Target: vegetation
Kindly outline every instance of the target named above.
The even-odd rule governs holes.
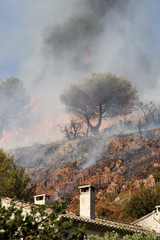
[[[64,201],[59,204],[54,202],[51,208],[51,212],[48,212],[45,205],[31,206],[30,211],[24,214],[24,208],[17,208],[13,202],[11,203],[10,207],[6,208],[0,204],[0,240],[18,240],[22,239],[47,240],[59,240],[63,239],[70,240],[82,240],[84,237],[84,233],[85,229],[84,226],[79,225],[73,233],[69,231],[72,225],[72,221],[64,221],[62,218],[58,219],[58,215],[62,213],[65,207],[65,203]]]
[[[140,137],[142,137],[143,133],[151,126],[155,126],[159,127],[160,123],[160,104],[156,103],[152,101],[146,103],[140,102],[139,102],[137,110],[138,120],[138,121],[137,125]]]
[[[89,135],[88,134],[88,129],[85,123],[81,120],[77,118],[73,118],[68,122],[70,123],[63,125],[65,126],[59,126],[60,128],[61,133],[63,133],[64,134],[66,139],[69,140],[74,140],[81,137]]]
[[[102,119],[110,117],[120,116],[121,115],[125,115],[131,113],[135,104],[137,100],[137,94],[136,89],[132,87],[129,81],[123,77],[118,77],[110,73],[93,73],[90,77],[86,78],[84,82],[79,84],[73,84],[61,94],[60,98],[63,104],[65,104],[68,111],[81,119],[83,119],[92,133],[95,134],[99,132],[99,129],[102,123]]]
[[[156,170],[153,172],[153,176],[156,183],[160,182],[160,171],[158,170]]]
[[[160,204],[160,197],[159,199],[160,193],[160,184],[155,184],[157,185],[153,188],[148,188],[142,187],[137,193],[133,194],[131,198],[127,203],[125,208],[127,213],[134,218],[138,219],[154,210],[155,206]]]
[[[47,240],[63,240],[61,239],[70,240],[120,240],[118,239],[127,240],[160,240],[160,237],[157,236],[151,233],[143,234],[138,234],[136,233],[132,235],[126,235],[122,238],[118,233],[112,232],[108,232],[102,237],[94,235],[85,236],[85,226],[80,224],[75,231],[71,230],[73,222],[71,221],[67,221],[62,218],[57,217],[65,210],[66,204],[63,200],[59,204],[54,201],[49,212],[45,205],[34,205],[29,208],[25,214],[24,208],[16,206],[14,202],[11,202],[10,207],[5,208],[0,201],[0,240],[18,240],[22,239]]]
[[[18,199],[23,200],[25,200],[30,201],[33,196],[35,192],[35,187],[32,185],[30,185],[30,180],[29,176],[25,173],[25,170],[17,165],[14,161],[14,157],[7,154],[1,149],[0,150],[0,197],[9,197]]]
[[[152,123],[154,124],[158,124],[159,126],[160,122],[160,104],[156,104],[155,102],[151,101],[147,103],[143,103],[141,102],[140,101],[139,108],[143,113],[143,121],[145,125],[148,125]]]
[[[112,232],[108,232],[103,236],[105,237],[101,237],[93,235],[88,236],[84,239],[89,240],[121,240],[119,239],[126,240],[160,240],[160,237],[155,235],[155,234],[150,233],[144,234],[138,234],[136,233],[131,236],[132,235],[125,235],[124,237],[120,237],[118,233]]]
[[[9,125],[10,128],[14,126],[12,126],[12,122],[16,120],[16,125],[17,123],[17,118],[19,122],[24,121],[24,118],[26,122],[26,120],[24,116],[27,118],[28,109],[24,107],[30,102],[30,98],[25,89],[21,81],[15,77],[11,77],[2,82],[0,86],[0,103],[1,101],[0,110],[0,139],[3,135],[3,131],[7,129]]]

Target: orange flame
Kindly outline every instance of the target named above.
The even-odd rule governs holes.
[[[33,144],[35,140],[39,139],[43,140],[43,138],[46,139],[46,137],[50,139],[50,140],[54,139],[54,135],[53,130],[54,123],[50,117],[49,119],[48,115],[41,123],[36,126],[34,125],[30,128],[26,129],[18,128],[15,130],[15,129],[12,131],[3,130],[2,134],[2,138],[0,140],[0,145],[4,147],[4,146],[6,147],[11,146],[12,148],[15,147],[24,145],[29,144]]]
[[[44,121],[43,123],[42,121],[42,123],[38,128],[42,130],[43,129],[46,135],[49,135],[50,132],[53,127],[53,125],[54,125],[52,120],[50,120],[47,116]]]
[[[39,109],[40,105],[37,101],[35,97],[33,95],[30,101],[27,105],[24,106],[24,109],[32,108],[35,112],[36,111]]]
[[[5,130],[3,130],[3,136],[0,140],[0,144],[4,143],[4,141],[8,140],[12,137],[13,133],[9,132],[8,132]]]
[[[88,54],[86,60],[87,63],[92,62],[93,62],[93,60],[90,54]]]

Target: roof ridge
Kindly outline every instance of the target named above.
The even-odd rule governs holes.
[[[122,223],[103,219],[90,219],[84,218],[73,214],[69,214],[65,213],[67,214],[62,214],[61,217],[66,219],[70,219],[73,220],[78,221],[78,220],[85,223],[89,223],[94,224],[105,227],[119,229],[134,232],[148,232],[149,230],[133,224],[126,223]]]
[[[142,217],[133,222],[132,224],[135,224],[144,219],[148,217],[149,216],[150,216],[155,213],[155,210],[153,210],[153,211],[149,213],[146,215],[145,215]]]

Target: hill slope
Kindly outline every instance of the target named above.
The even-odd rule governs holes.
[[[143,138],[135,135],[130,135],[116,136],[111,138],[99,137],[90,137],[79,140],[71,141],[65,141],[44,145],[36,145],[26,148],[20,148],[12,151],[18,164],[26,168],[26,171],[30,173],[33,182],[36,182],[37,188],[37,193],[49,193],[56,199],[67,196],[70,204],[69,207],[72,210],[78,211],[78,185],[85,184],[92,184],[96,186],[97,192],[97,209],[100,209],[106,200],[110,198],[110,202],[113,203],[108,205],[112,211],[107,213],[110,218],[115,219],[119,218],[120,219],[125,218],[120,212],[122,200],[126,194],[130,194],[135,188],[139,187],[142,182],[148,186],[152,186],[155,184],[155,180],[153,176],[154,171],[160,170],[160,128],[147,132]]]

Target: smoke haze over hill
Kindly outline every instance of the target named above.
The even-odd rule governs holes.
[[[0,10],[2,14],[0,28],[4,35],[0,41],[1,57],[1,80],[14,75],[22,80],[27,90],[32,96],[32,105],[34,101],[34,109],[29,117],[30,125],[33,119],[33,126],[23,132],[21,137],[13,133],[11,140],[9,137],[1,143],[1,147],[8,148],[42,142],[51,141],[59,137],[57,128],[57,124],[66,121],[67,117],[59,100],[59,93],[71,83],[79,82],[91,72],[111,72],[117,75],[125,75],[137,89],[142,99],[159,101],[160,80],[159,59],[160,50],[159,45],[160,36],[158,32],[160,25],[160,19],[159,14],[160,8],[160,4],[158,0],[143,0],[139,1],[123,0],[63,0],[47,1],[37,0],[31,5],[27,1],[13,0],[15,1],[8,0],[4,3],[0,3]],[[13,126],[17,127],[16,123],[12,122]]]

